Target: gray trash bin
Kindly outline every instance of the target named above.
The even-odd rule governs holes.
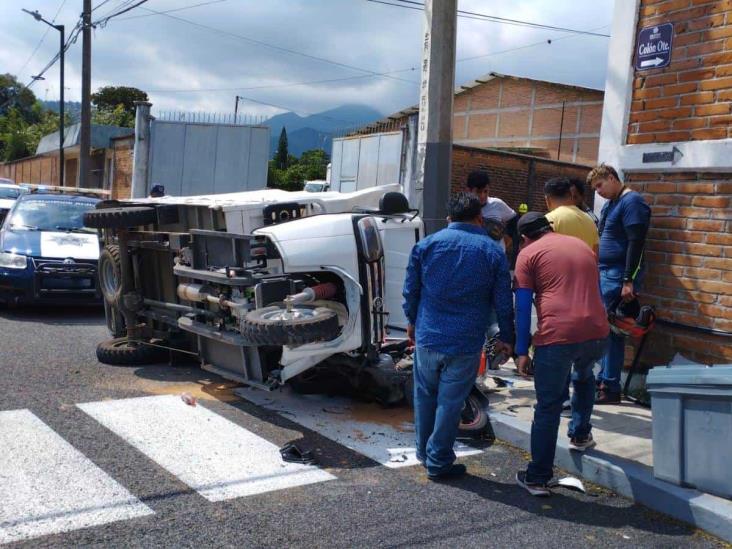
[[[705,367],[701,366],[654,367],[648,374],[646,384],[652,399],[654,474],[656,478],[682,485],[689,486],[727,498],[732,498],[732,366]]]

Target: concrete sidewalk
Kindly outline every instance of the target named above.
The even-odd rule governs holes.
[[[652,430],[651,410],[628,402],[619,405],[599,406],[594,409],[592,418],[593,434],[598,447],[583,454],[569,451],[567,433],[568,418],[562,418],[555,462],[557,466],[632,499],[648,507],[694,525],[728,541],[732,541],[732,501],[656,479],[653,475]],[[485,387],[490,391],[491,417],[497,437],[530,452],[530,432],[535,400],[533,381],[515,376],[513,363],[509,361],[498,370],[487,370]],[[509,382],[507,387],[498,389],[491,376],[495,375]]]

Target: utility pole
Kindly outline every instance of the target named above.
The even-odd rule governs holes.
[[[430,234],[445,226],[446,206],[450,194],[452,139],[452,112],[454,91],[457,19],[457,0],[426,0],[424,8],[425,22],[422,43],[423,54],[419,109],[416,177],[414,193],[408,193],[415,198],[415,207],[422,207],[426,233]]]
[[[240,96],[237,95],[235,99],[235,106],[234,117],[234,121],[235,125],[237,123],[238,107]]]
[[[86,188],[89,187],[91,126],[91,106],[90,102],[91,72],[91,0],[83,0],[82,25],[82,71],[81,94],[80,149],[79,172],[79,186]]]
[[[59,124],[59,186],[64,186],[65,182],[65,158],[64,154],[65,112],[65,92],[64,88],[65,68],[65,29],[64,25],[58,25],[56,28],[60,31],[60,96],[59,113],[60,117]]]

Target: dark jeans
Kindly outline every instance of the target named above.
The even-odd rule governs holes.
[[[534,378],[537,400],[531,432],[531,452],[532,458],[527,470],[527,481],[541,483],[547,482],[553,477],[553,466],[562,406],[567,377],[570,373],[574,389],[572,396],[572,418],[569,425],[568,434],[570,438],[584,438],[590,433],[592,427],[590,421],[595,395],[595,386],[593,370],[594,363],[602,358],[607,348],[607,339],[603,338],[574,344],[555,344],[536,347],[534,357]]]
[[[461,355],[448,355],[425,348],[416,347],[414,370],[414,400],[416,443],[416,457],[425,464],[430,474],[439,474],[449,469],[456,457],[453,448],[458,431],[462,407],[476,379],[480,356],[480,352]]]
[[[611,331],[609,339],[608,350],[602,361],[602,368],[597,378],[609,392],[618,393],[622,390],[620,383],[625,353],[625,338]],[[621,294],[624,268],[620,267],[612,267],[600,269],[600,287],[604,304],[607,310]],[[639,290],[641,277],[637,277],[634,286],[636,294]]]

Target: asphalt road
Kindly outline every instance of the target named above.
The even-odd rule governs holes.
[[[17,541],[24,546],[118,546],[375,547],[419,546],[424,547],[715,547],[721,542],[594,486],[588,496],[560,489],[549,499],[531,498],[513,482],[514,473],[525,465],[525,454],[499,443],[477,455],[464,458],[470,475],[446,485],[429,482],[420,467],[389,469],[279,415],[264,410],[233,395],[231,384],[192,365],[135,367],[115,367],[98,364],[94,351],[97,342],[107,337],[101,310],[66,311],[31,310],[0,311],[0,375],[3,382],[0,410],[28,410],[151,509],[151,515]],[[217,502],[209,501],[153,460],[78,408],[75,404],[165,394],[179,394],[184,391],[195,393],[204,407],[278,446],[302,436],[301,445],[315,450],[321,468],[337,477],[333,480]],[[199,441],[187,439],[184,444],[196,445]],[[3,526],[0,500],[0,533]]]

